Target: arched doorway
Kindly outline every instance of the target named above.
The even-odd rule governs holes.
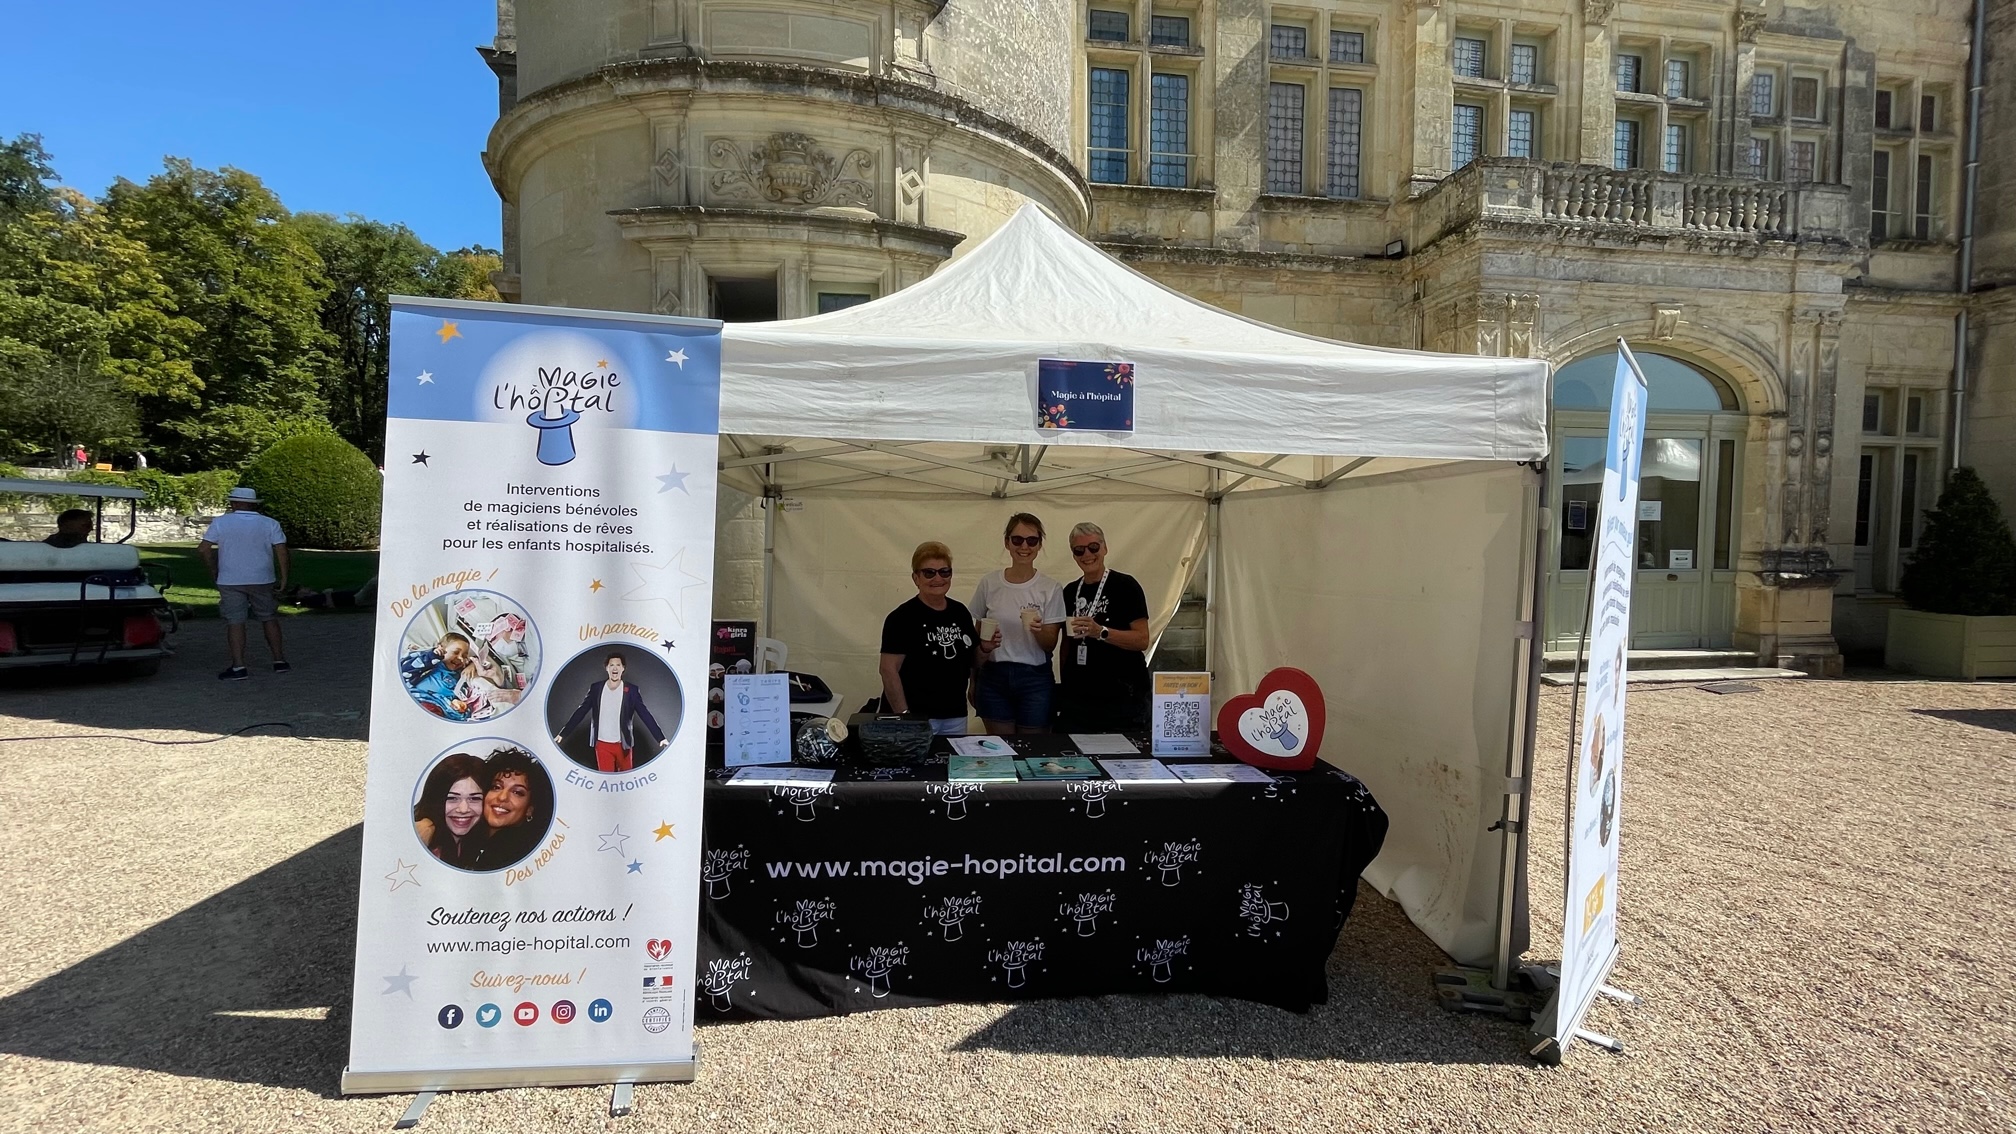
[[[1638,570],[1634,584],[1631,646],[1635,649],[1729,648],[1734,627],[1745,416],[1734,385],[1692,363],[1651,351],[1634,351],[1650,387],[1638,520]],[[1589,579],[1616,354],[1607,350],[1564,365],[1555,373],[1552,406],[1552,498],[1554,539],[1549,561],[1548,641],[1553,649],[1573,649],[1586,617]]]

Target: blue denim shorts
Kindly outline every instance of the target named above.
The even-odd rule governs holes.
[[[974,700],[976,711],[984,721],[1011,722],[1020,727],[1046,728],[1050,725],[1053,699],[1053,683],[1050,666],[1007,662],[991,662],[980,666]]]

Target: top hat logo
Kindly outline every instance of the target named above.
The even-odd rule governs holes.
[[[548,398],[540,408],[529,415],[525,421],[538,432],[536,455],[540,463],[548,465],[563,465],[572,461],[577,455],[572,430],[581,415],[556,396]]]

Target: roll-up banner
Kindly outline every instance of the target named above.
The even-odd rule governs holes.
[[[692,1023],[719,407],[719,323],[508,305],[395,298],[392,321],[382,540],[350,1056],[341,1087],[349,1093],[691,1079],[695,1070]]]
[[[1625,742],[1626,658],[1630,637],[1631,599],[1637,560],[1638,502],[1645,419],[1646,383],[1628,349],[1620,342],[1612,395],[1591,576],[1592,595],[1587,633],[1589,665],[1572,783],[1560,981],[1553,1038],[1565,1049],[1615,960],[1617,948],[1618,873]]]

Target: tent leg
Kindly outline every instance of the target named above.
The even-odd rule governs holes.
[[[1500,821],[1502,856],[1492,988],[1507,990],[1514,965],[1514,933],[1520,899],[1519,886],[1525,862],[1534,750],[1537,739],[1538,679],[1543,660],[1544,557],[1547,549],[1546,474],[1537,466],[1526,490],[1526,530],[1532,543],[1523,562],[1521,609],[1518,631],[1520,642],[1508,752],[1506,792]]]
[[[766,485],[762,506],[764,511],[764,541],[762,583],[761,623],[760,636],[775,638],[773,623],[774,593],[773,584],[776,518],[781,502],[782,490],[772,485]]]
[[[1210,492],[1207,505],[1206,556],[1207,573],[1206,588],[1205,645],[1205,669],[1215,680],[1220,667],[1218,622],[1220,615],[1220,596],[1223,592],[1220,550],[1220,527],[1222,496],[1218,489],[1222,474],[1214,468],[1210,474]]]

